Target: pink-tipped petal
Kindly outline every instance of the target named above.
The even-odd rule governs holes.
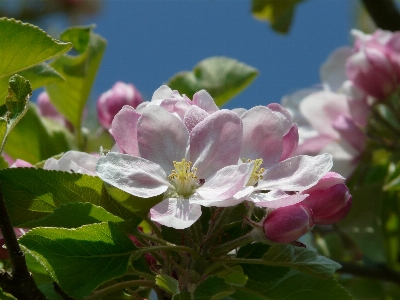
[[[190,160],[195,163],[193,166],[197,168],[197,176],[201,179],[206,179],[225,166],[236,164],[239,159],[240,149],[242,142],[242,123],[239,117],[233,112],[225,110],[221,110],[210,115],[193,128],[190,134]]]
[[[283,149],[282,154],[280,158],[280,162],[292,156],[298,146],[299,137],[298,128],[296,124],[294,124],[289,131],[283,138]]]
[[[102,156],[99,160],[96,167],[96,174],[104,181],[132,195],[144,198],[148,198],[159,195],[165,192],[170,185],[167,180],[167,176],[164,171],[159,165],[145,159],[124,154],[110,152],[106,156]]]
[[[355,124],[353,120],[345,116],[341,115],[333,122],[333,126],[349,144],[353,146],[357,150],[361,153],[364,149],[366,145],[366,136],[364,132]]]
[[[197,193],[204,199],[211,199],[215,201],[222,201],[226,199],[230,198],[243,189],[250,178],[252,171],[254,167],[254,162],[244,164],[228,166],[222,169],[217,172],[205,182],[202,186],[197,189]]]
[[[215,112],[219,111],[219,109],[215,103],[214,100],[207,91],[203,90],[200,90],[193,95],[193,104],[199,107],[204,110],[208,113],[211,114]]]
[[[323,135],[329,136],[337,140],[340,136],[332,126],[332,122],[340,115],[349,115],[349,109],[346,96],[342,94],[339,94],[328,91],[320,91],[312,94],[303,99],[299,107],[301,112],[313,127],[319,131]]]
[[[279,117],[279,118],[282,122],[283,128],[283,132],[285,136],[291,128],[293,124],[292,119],[292,117],[288,110],[287,111],[284,107],[277,103],[270,103],[272,104],[268,104],[267,106],[275,115]]]
[[[181,119],[183,119],[186,111],[187,110],[192,106],[184,100],[182,99],[164,99],[160,104],[160,106],[164,108],[169,112],[176,115],[177,116]]]
[[[187,109],[183,119],[183,123],[184,123],[189,132],[191,132],[194,127],[200,122],[206,118],[209,114],[204,110],[197,106],[194,105]]]
[[[194,194],[190,199],[191,203],[196,203],[202,205],[200,206],[211,207],[213,206],[218,207],[227,207],[234,206],[242,202],[248,198],[254,190],[254,187],[250,186],[245,186],[244,188],[231,197],[222,201],[221,200],[217,201],[214,199],[204,199],[197,193]]]
[[[135,111],[135,109],[130,106],[124,106],[115,116],[112,122],[110,131],[114,138],[117,144],[123,152],[135,156],[139,155],[138,147],[137,134],[137,124],[139,119],[141,115]]]
[[[288,206],[296,204],[303,201],[309,195],[305,194],[297,194],[290,195],[281,190],[277,189],[271,191],[267,193],[254,193],[250,195],[249,200],[255,203],[255,205],[262,207],[272,208],[276,208]]]
[[[29,167],[33,167],[33,165],[26,161],[19,159],[17,159],[10,167],[10,168],[14,168]]]
[[[332,155],[328,154],[323,154],[314,157],[308,156],[297,156],[278,163],[265,171],[263,174],[263,178],[258,183],[257,190],[264,190],[281,189],[285,191],[304,191],[317,183],[332,167]]]
[[[161,202],[155,205],[150,211],[151,220],[152,220],[162,225],[175,228],[176,229],[184,229],[189,227],[200,218],[201,214],[201,206],[197,204],[192,204],[186,199],[167,198]]]
[[[189,133],[182,121],[167,111],[165,109],[155,105],[147,106],[143,113],[143,114],[138,123],[138,143],[140,156],[160,165],[168,175],[174,168],[173,161],[180,161],[186,157],[186,151],[189,140]]]
[[[303,192],[307,193],[316,190],[322,190],[328,188],[337,184],[344,184],[346,180],[346,178],[335,172],[329,172],[321,178],[318,182],[318,183]]]
[[[282,154],[283,144],[282,145],[283,133],[283,124],[279,117],[268,108],[263,106],[257,106],[244,113],[241,118],[243,123],[243,141],[240,154],[240,158],[251,159],[256,159],[263,158],[263,167],[267,167],[278,162]]]

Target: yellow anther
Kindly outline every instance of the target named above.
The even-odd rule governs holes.
[[[266,171],[265,170],[264,168],[260,168],[263,162],[263,159],[259,158],[261,159],[256,159],[252,161],[254,161],[254,167],[250,178],[246,185],[249,186],[255,186],[261,178],[262,180],[263,178],[262,174]],[[249,159],[248,158],[247,162],[251,162],[252,160]],[[243,158],[242,161],[244,160]]]
[[[185,158],[181,160],[183,161],[179,162],[173,161],[174,169],[168,177],[171,183],[175,188],[177,196],[190,196],[198,186],[198,179],[196,175],[197,168],[192,168],[192,162],[187,162]]]

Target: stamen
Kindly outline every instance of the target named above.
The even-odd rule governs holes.
[[[197,168],[192,167],[192,162],[185,161],[187,160],[182,158],[182,162],[178,162],[174,161],[173,163],[175,168],[168,177],[171,183],[175,188],[175,193],[173,193],[173,196],[178,197],[182,196],[183,198],[188,197],[193,194],[193,193],[199,185],[198,183],[198,179],[196,175]]]
[[[249,186],[255,186],[257,185],[259,180],[263,179],[263,175],[262,177],[263,172],[265,172],[265,168],[260,168],[263,162],[263,159],[259,158],[261,159],[256,159],[252,161],[254,161],[254,167],[250,178],[246,185]],[[247,162],[251,162],[252,160],[249,159],[248,158]],[[241,160],[244,162],[244,159]]]

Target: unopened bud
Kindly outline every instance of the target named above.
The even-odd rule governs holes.
[[[131,84],[126,84],[122,82],[116,82],[112,88],[100,96],[97,102],[97,107],[98,117],[99,121],[104,128],[109,129],[111,126],[112,121],[114,117],[121,109],[124,105],[128,105],[136,108],[139,104],[143,102],[142,96],[136,88]]]
[[[284,207],[278,208],[268,214],[263,223],[264,232],[267,239],[280,243],[289,243],[298,239],[310,230],[314,224],[311,210],[305,205],[297,204]]]

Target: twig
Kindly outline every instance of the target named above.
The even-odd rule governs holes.
[[[337,270],[338,273],[350,274],[362,277],[377,279],[381,280],[395,283],[400,285],[400,273],[390,269],[384,266],[370,266],[360,265],[355,263],[338,261],[338,263],[342,265],[341,269]]]
[[[27,267],[24,253],[21,250],[19,245],[12,225],[8,213],[2,194],[0,193],[0,226],[9,255],[12,269],[11,274],[2,270],[0,272],[0,287],[6,292],[14,296],[18,299],[23,299],[44,300],[46,299],[42,292],[38,288],[35,283],[32,276]]]
[[[373,20],[377,27],[385,30],[396,31],[400,30],[400,14],[393,0],[361,0],[364,6]]]

